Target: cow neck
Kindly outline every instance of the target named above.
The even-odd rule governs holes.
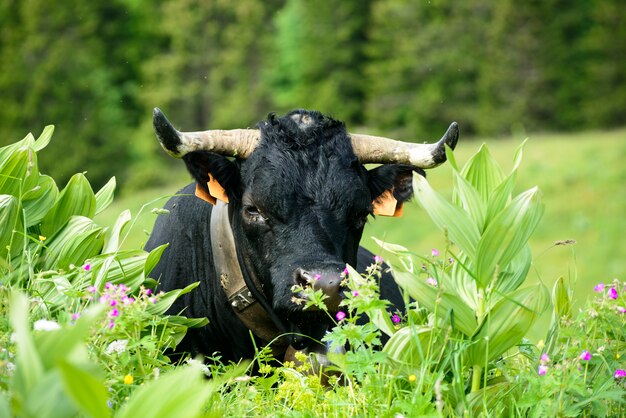
[[[211,241],[214,265],[220,280],[220,284],[227,297],[229,304],[240,320],[253,334],[271,345],[274,355],[280,355],[286,351],[288,344],[284,338],[277,338],[287,332],[285,326],[271,309],[268,302],[264,296],[263,287],[256,276],[249,273],[236,247],[229,219],[229,205],[218,200],[211,213],[210,227]]]

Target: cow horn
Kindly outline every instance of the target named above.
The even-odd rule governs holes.
[[[251,129],[215,130],[192,132],[180,132],[175,129],[159,108],[155,108],[153,114],[153,124],[156,135],[161,145],[167,153],[176,158],[181,158],[185,155],[191,152],[201,150],[209,151],[228,156],[235,156],[245,159],[252,153],[256,146],[260,137],[260,131]]]
[[[253,129],[216,130],[192,132],[180,132],[175,129],[159,109],[155,107],[153,118],[154,129],[161,145],[172,157],[180,158],[193,151],[204,150],[245,159],[253,152],[260,138],[260,131]],[[431,144],[408,143],[387,138],[360,134],[350,134],[355,155],[361,163],[391,163],[406,164],[422,168],[432,168],[446,161],[445,144],[454,149],[458,140],[458,124],[454,121],[443,136],[438,142]]]
[[[439,141],[431,144],[426,144],[402,142],[387,138],[360,134],[350,134],[355,154],[361,163],[391,163],[406,164],[426,169],[435,167],[446,161],[445,144],[454,149],[458,140],[459,131],[457,122],[453,122]]]

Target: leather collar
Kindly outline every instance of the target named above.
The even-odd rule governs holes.
[[[270,315],[260,304],[246,284],[237,255],[235,243],[229,219],[228,204],[218,200],[212,209],[210,224],[210,230],[213,259],[216,271],[219,276],[221,286],[234,312],[245,326],[257,337],[271,345],[275,356],[284,353],[288,345],[284,338],[278,338],[282,333],[273,321]],[[263,295],[263,286],[253,277],[254,285],[259,294]]]

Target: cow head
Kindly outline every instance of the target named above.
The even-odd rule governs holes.
[[[331,313],[337,311],[343,294],[341,273],[347,264],[356,265],[358,247],[365,223],[370,215],[381,214],[393,215],[399,212],[403,203],[412,196],[412,173],[425,174],[422,170],[445,161],[444,142],[454,147],[458,134],[456,123],[452,125],[442,140],[434,145],[406,144],[386,139],[348,134],[343,123],[314,111],[296,110],[282,117],[271,116],[258,124],[258,130],[220,131],[182,133],[175,130],[159,110],[155,109],[155,129],[163,147],[172,155],[183,158],[190,172],[197,182],[197,195],[212,203],[219,199],[229,202],[231,225],[243,272],[256,277],[261,284],[263,294],[277,318],[291,331],[320,339],[329,322],[327,314],[303,308],[299,301],[303,295],[293,295],[292,286],[299,285],[322,289],[327,298],[325,302]],[[367,162],[391,162],[401,163],[385,164],[368,171],[363,164]],[[231,144],[220,143],[226,137]],[[305,344],[302,340],[295,338],[299,345]],[[378,141],[384,145],[371,145]]]

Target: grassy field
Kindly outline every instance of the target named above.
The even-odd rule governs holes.
[[[626,231],[626,130],[566,134],[532,135],[525,148],[524,158],[518,177],[517,193],[537,185],[542,191],[546,209],[544,217],[531,241],[535,264],[530,279],[541,281],[549,286],[560,276],[577,280],[574,284],[576,300],[583,301],[595,283],[609,281],[616,277],[623,279],[626,272],[626,246],[623,239]],[[403,218],[379,218],[370,221],[364,234],[363,244],[377,254],[379,251],[371,236],[402,245],[419,254],[429,254],[432,248],[442,249],[444,242],[443,234],[437,230],[416,202],[406,205]],[[125,245],[130,248],[144,245],[156,216],[150,209],[162,206],[170,195],[186,184],[188,177],[181,161],[179,170],[172,173],[172,185],[157,189],[148,189],[119,196],[112,206],[97,218],[103,224],[111,224],[122,210],[129,209],[136,220],[129,234]],[[512,166],[514,151],[524,138],[469,140],[462,138],[455,153],[460,166],[485,142],[492,154],[507,173]],[[449,197],[451,192],[452,174],[449,166],[445,165],[429,172],[429,181],[443,195]],[[554,242],[568,239],[577,240],[574,246],[555,246]],[[142,206],[147,203],[145,209],[139,213]]]

